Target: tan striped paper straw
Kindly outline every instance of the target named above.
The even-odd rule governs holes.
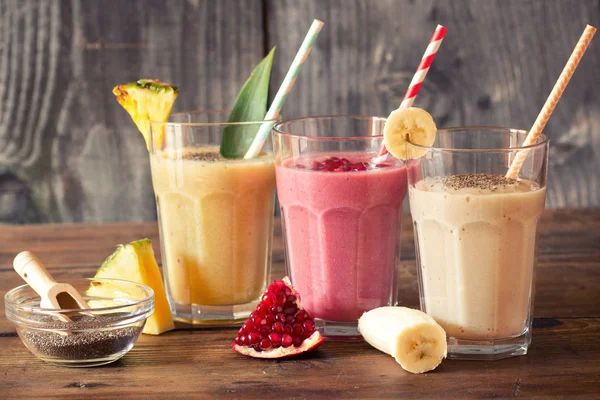
[[[535,144],[540,136],[573,74],[597,30],[593,26],[587,25],[584,31],[550,94],[536,120],[529,132],[522,145],[524,147]],[[519,151],[515,156],[505,177],[516,179],[522,166],[526,159],[530,149]]]
[[[265,120],[271,122],[266,122],[261,125],[249,149],[243,159],[249,159],[257,157],[261,151],[274,123],[272,121],[278,119],[282,107],[298,76],[302,66],[308,57],[317,38],[324,24],[322,21],[315,19],[312,24],[281,85],[275,96],[271,105],[266,113]]]

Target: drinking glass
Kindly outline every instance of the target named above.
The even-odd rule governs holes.
[[[302,304],[315,319],[317,327],[326,338],[337,340],[361,340],[357,328],[357,319],[365,312],[377,307],[397,304],[397,283],[399,259],[400,220],[402,212],[402,204],[406,194],[407,172],[404,163],[390,157],[385,161],[375,161],[383,139],[384,118],[348,115],[299,118],[278,123],[273,130],[273,140],[276,168],[277,189],[281,210],[286,266],[292,282],[302,296]]]
[[[225,130],[232,135],[231,127],[257,128],[264,122],[227,123],[228,112],[222,111],[200,111],[171,115],[168,122],[151,122],[152,143],[162,143],[150,149],[151,170],[159,221],[163,269],[167,294],[175,319],[186,323],[205,326],[237,324],[244,321],[255,307],[267,285],[270,270],[275,178],[274,164],[270,143],[266,144],[263,153],[256,159],[226,159],[220,156],[219,148]]]
[[[526,354],[531,341],[532,314],[534,297],[536,235],[538,222],[544,208],[549,142],[543,134],[533,146],[520,147],[528,132],[516,129],[485,127],[467,127],[438,130],[434,144],[429,148],[408,142],[407,154],[413,159],[408,168],[410,210],[413,218],[421,309],[435,319],[448,332],[448,358],[491,360]],[[528,155],[516,180],[505,177],[513,159],[519,151]]]

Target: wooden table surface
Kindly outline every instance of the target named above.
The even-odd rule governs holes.
[[[0,299],[0,398],[47,398],[51,397],[138,398],[291,398],[295,399],[332,398],[489,398],[516,397],[561,398],[565,397],[600,398],[600,209],[573,209],[545,212],[540,227],[533,343],[528,355],[499,361],[445,361],[432,373],[417,376],[406,372],[390,357],[363,343],[326,342],[320,349],[294,359],[279,360],[256,360],[236,354],[230,348],[237,329],[177,330],[158,336],[142,335],[136,346],[120,360],[107,366],[83,369],[68,369],[47,364],[37,359],[23,346],[12,325],[4,316],[4,301]],[[57,278],[89,277],[117,244],[145,237],[153,238],[155,251],[159,253],[157,223],[96,224],[0,226],[0,295],[22,282],[12,268],[12,259],[20,250],[29,249],[37,254]],[[402,264],[400,278],[400,300],[403,305],[418,307],[415,263],[410,218],[405,216],[402,238]],[[283,257],[281,236],[278,228],[275,235],[273,277],[281,277],[283,273]]]

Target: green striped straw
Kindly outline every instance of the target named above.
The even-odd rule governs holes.
[[[275,120],[279,117],[281,109],[298,76],[302,66],[308,57],[317,38],[324,24],[322,21],[315,19],[312,24],[281,85],[275,96],[271,105],[265,117],[266,122],[261,125],[249,149],[243,159],[249,159],[257,157],[260,153],[274,124],[273,120]]]

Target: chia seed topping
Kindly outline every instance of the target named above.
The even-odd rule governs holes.
[[[224,159],[219,152],[197,152],[191,153],[191,152],[184,155],[183,159],[187,160],[200,161],[212,162],[221,160],[225,160]]]
[[[472,188],[484,190],[495,191],[499,189],[518,185],[519,181],[515,179],[506,177],[502,175],[486,174],[464,174],[462,175],[453,175],[444,177],[440,180],[445,189],[446,188],[457,190],[468,188]]]

